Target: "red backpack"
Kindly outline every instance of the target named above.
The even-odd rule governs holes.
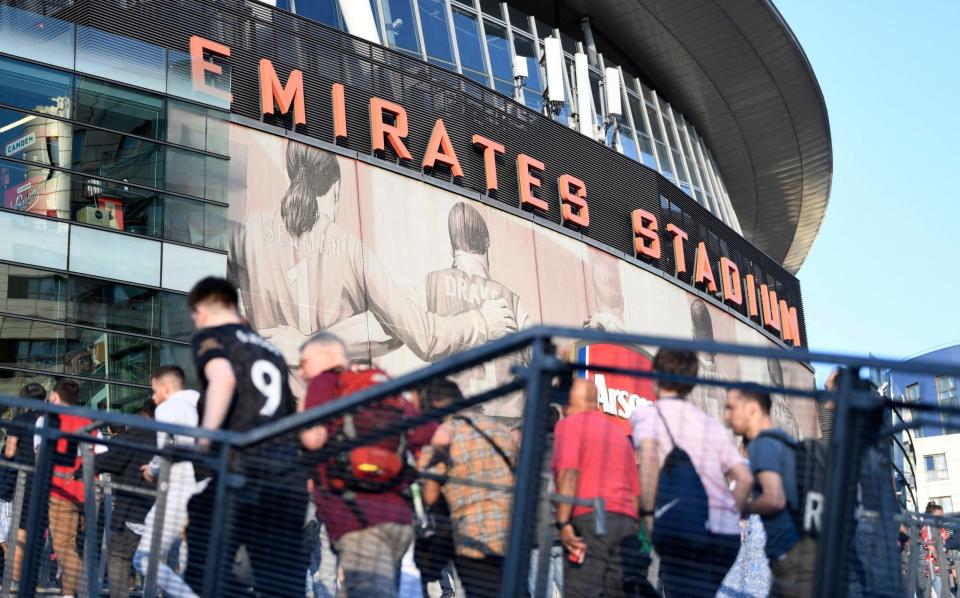
[[[327,479],[330,491],[386,492],[402,481],[405,464],[406,441],[404,431],[381,439],[374,443],[338,452],[327,464]],[[336,449],[337,445],[347,445],[356,439],[387,428],[402,430],[411,407],[401,396],[390,396],[342,417],[336,423],[330,448]],[[340,374],[334,396],[338,398],[349,395],[388,380],[388,376],[378,368],[356,371],[345,371]]]

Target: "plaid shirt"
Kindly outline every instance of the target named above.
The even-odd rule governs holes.
[[[431,446],[424,447],[419,463],[421,471],[502,486],[512,489],[507,491],[492,490],[454,481],[447,481],[443,487],[444,496],[449,506],[457,555],[478,559],[490,556],[504,556],[509,526],[511,495],[514,480],[513,475],[504,460],[488,441],[462,419],[454,417],[445,424],[450,431],[452,439],[448,454],[443,455]],[[500,449],[509,456],[512,465],[515,461],[516,453],[513,438],[508,428],[485,416],[471,416],[472,421],[495,442]]]

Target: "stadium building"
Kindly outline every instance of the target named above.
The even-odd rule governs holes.
[[[90,405],[119,410],[148,396],[150,371],[164,362],[189,363],[191,324],[184,293],[203,274],[228,275],[240,285],[244,315],[295,363],[295,349],[311,333],[330,329],[346,339],[354,358],[400,373],[537,322],[772,346],[807,346],[800,284],[795,276],[817,235],[827,205],[832,171],[830,131],[823,98],[803,49],[769,0],[659,2],[651,0],[568,0],[552,2],[465,0],[166,0],[27,0],[0,5],[0,178],[0,392],[14,394],[23,384],[68,375],[81,380]],[[701,358],[704,376],[812,385],[812,370],[796,361],[750,363],[706,353]],[[600,408],[619,418],[653,395],[641,381],[587,372],[600,385]],[[570,346],[587,363],[649,365],[649,347]],[[778,420],[799,433],[817,434],[813,407],[778,400]],[[463,374],[460,384],[471,393],[503,380],[519,357]],[[722,392],[702,390],[702,404],[719,415]],[[501,416],[518,416],[516,400],[492,408]]]

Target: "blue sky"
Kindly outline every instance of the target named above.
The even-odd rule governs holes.
[[[821,85],[829,113],[834,153],[834,178],[829,206],[817,240],[800,273],[809,342],[812,349],[903,358],[937,346],[960,343],[960,194],[956,189],[960,170],[960,115],[960,34],[955,28],[960,19],[960,2],[953,0],[919,0],[913,3],[888,0],[774,0],[804,48]]]

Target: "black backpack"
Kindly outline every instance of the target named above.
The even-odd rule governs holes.
[[[660,556],[688,558],[692,551],[707,545],[709,536],[708,522],[709,514],[707,494],[700,477],[687,452],[678,446],[658,407],[654,406],[666,429],[673,447],[667,456],[659,473],[655,504],[653,532],[651,542]]]
[[[826,446],[819,440],[810,438],[796,441],[776,433],[761,433],[761,435],[780,441],[792,449],[795,456],[795,476],[798,504],[788,503],[788,509],[797,530],[802,536],[816,539],[820,536],[822,514],[824,506],[825,484],[827,457]]]

